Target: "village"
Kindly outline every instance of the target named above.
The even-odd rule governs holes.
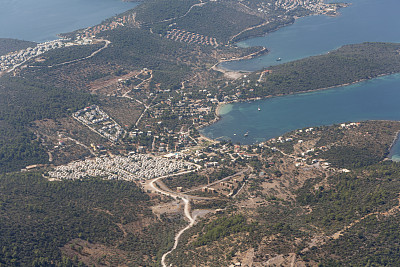
[[[29,60],[34,58],[48,51],[55,49],[77,45],[87,45],[92,44],[92,39],[83,38],[76,41],[70,41],[70,39],[59,39],[38,44],[34,47],[29,47],[25,49],[7,54],[0,57],[0,71],[6,71],[11,72],[17,67],[21,65]]]
[[[335,14],[339,6],[332,4],[328,4],[321,0],[279,0],[274,3],[278,7],[283,8],[288,12],[292,11],[298,8],[303,8],[317,14]],[[259,11],[263,11],[263,9],[259,7]],[[270,2],[269,5],[271,5]]]
[[[317,148],[296,136],[284,136],[255,145],[246,146],[229,143],[216,143],[200,142],[198,129],[214,122],[219,118],[215,115],[217,107],[221,104],[235,102],[239,102],[241,98],[241,88],[251,82],[247,75],[242,75],[232,93],[219,93],[211,89],[187,90],[182,82],[182,88],[173,92],[169,89],[160,90],[146,93],[148,97],[147,101],[135,100],[146,107],[134,125],[123,127],[96,105],[86,107],[73,113],[73,118],[107,140],[108,144],[89,144],[94,149],[90,153],[98,157],[81,161],[75,161],[67,165],[57,167],[54,171],[48,172],[53,179],[80,179],[86,177],[103,177],[107,179],[121,179],[128,180],[149,179],[166,175],[195,164],[200,164],[206,168],[229,167],[238,170],[244,168],[248,162],[262,160],[273,166],[273,161],[267,158],[262,159],[261,153],[279,153],[294,159],[294,168],[311,166],[321,169],[330,169],[330,162],[321,162],[316,157],[320,151],[328,148],[323,147]],[[52,49],[75,45],[84,45],[92,43],[91,39],[101,32],[129,24],[135,23],[135,15],[131,14],[105,22],[100,25],[88,28],[75,34],[75,42],[68,42],[67,38],[41,44],[34,48],[30,48],[1,57],[1,65],[2,70],[17,66],[36,56]],[[128,75],[120,77],[117,82],[118,88],[123,93],[115,96],[128,98],[134,100],[135,95],[130,94],[147,90],[148,86],[153,77],[153,71],[145,68],[133,77]],[[169,30],[165,37],[172,40],[216,47],[220,45],[214,38],[178,29]],[[313,11],[327,10],[328,6],[319,1],[291,1],[279,0],[275,4],[289,11],[299,7],[303,7]],[[152,157],[150,153],[168,158],[184,159],[191,163],[174,162],[170,167],[166,167],[165,161],[151,161]],[[134,156],[116,156],[112,155],[119,149],[124,154],[137,153],[143,162],[142,170],[135,169]],[[286,153],[285,146],[288,142],[295,145],[295,153]],[[151,105],[150,96],[156,98],[155,94],[159,95],[157,104]],[[259,83],[268,71],[261,72]],[[312,133],[314,129],[306,129],[306,133]],[[127,145],[129,149],[120,149]],[[259,7],[258,12],[265,11]]]
[[[73,118],[74,118],[91,129],[93,131],[113,142],[117,142],[120,138],[125,132],[124,129],[96,105],[92,105],[76,112],[73,114]]]
[[[72,162],[66,165],[57,166],[47,174],[49,179],[64,180],[74,180],[95,177],[111,180],[121,180],[132,181],[145,180],[163,176],[185,170],[186,171],[196,169],[195,165],[181,161],[173,160],[160,157],[154,157],[149,155],[139,154],[132,154],[128,156],[112,156],[114,157],[105,156],[88,159],[81,161]]]
[[[89,27],[82,31],[80,31],[76,34],[76,38],[78,39],[93,38],[98,34],[104,31],[111,30],[121,26],[125,26],[129,24],[134,25],[136,24],[135,19],[135,14],[133,13],[134,14],[125,15],[117,18],[113,18],[110,22],[106,22],[92,27]]]

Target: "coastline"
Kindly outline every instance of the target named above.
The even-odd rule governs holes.
[[[388,73],[380,74],[376,76],[358,80],[353,82],[345,83],[343,84],[326,87],[315,89],[308,90],[304,91],[294,92],[287,94],[280,94],[271,96],[267,96],[264,98],[276,97],[290,95],[302,94],[307,93],[316,92],[324,90],[332,89],[337,88],[348,86],[371,80],[382,77],[396,74],[400,74],[400,72],[390,72],[392,73]]]
[[[259,56],[270,53],[269,52],[269,51],[266,47],[262,47],[260,50],[244,56],[238,58],[234,58],[221,60],[214,64],[210,69],[211,70],[217,71],[223,73],[225,77],[232,79],[237,79],[241,77],[243,75],[247,73],[252,73],[252,71],[240,70],[239,71],[231,70],[218,66],[222,63],[227,62],[229,62],[252,59]]]
[[[232,101],[222,102],[218,103],[215,109],[215,118],[212,120],[198,127],[198,131],[217,122],[221,119],[220,110],[224,105],[228,104],[241,103],[249,101],[254,101],[261,100],[278,97],[301,94],[316,92],[326,90],[338,88],[352,85],[371,80],[378,78],[396,74],[400,74],[400,72],[394,72],[388,73],[380,74],[376,76],[358,80],[356,81],[338,85],[327,87],[309,90],[289,93],[290,94],[284,94],[270,95],[261,97],[249,98]],[[388,159],[391,160],[389,157],[390,155],[390,151],[394,145],[400,138],[400,130],[396,136],[389,149]],[[204,134],[199,134],[203,137],[209,140],[217,141],[219,140],[212,139],[208,137],[204,136]],[[384,121],[386,120],[381,120]]]
[[[215,71],[220,72],[227,78],[235,80],[241,77],[246,73],[250,73],[252,72],[237,71],[233,71],[224,69],[217,66],[220,63],[218,63],[210,68]]]
[[[392,150],[396,143],[399,141],[400,137],[400,131],[398,131],[388,150],[388,153],[385,159],[385,160],[389,160],[397,162],[399,162],[400,160],[394,160],[392,159],[393,155],[395,155]]]
[[[246,40],[257,37],[264,36],[270,33],[277,31],[282,28],[294,24],[298,19],[306,17],[315,16],[323,16],[336,17],[341,15],[339,11],[340,9],[348,7],[352,5],[352,3],[338,3],[334,4],[331,4],[336,6],[336,10],[331,15],[329,12],[323,13],[314,13],[302,16],[293,16],[293,21],[285,23],[279,25],[275,28],[271,30],[258,34],[250,35],[250,37],[242,38],[236,38],[241,36],[239,35],[235,36],[235,38],[231,41],[234,43],[240,42]],[[265,24],[261,24],[253,28],[254,29],[264,26],[265,26]]]
[[[215,123],[221,119],[221,117],[219,113],[222,106],[229,103],[225,102],[221,102],[223,103],[218,103],[215,108],[214,112],[215,116],[214,119],[211,120],[200,125],[196,128],[199,131],[200,135],[206,139],[212,140],[213,141],[217,141],[203,135],[200,131],[202,129]]]
[[[235,101],[223,102],[226,104],[242,102],[249,101],[253,101],[266,99],[270,98],[286,96],[293,95],[309,93],[321,91],[325,90],[338,88],[352,85],[371,80],[382,77],[387,76],[398,74],[400,74],[400,72],[390,72],[392,73],[388,73],[380,74],[376,76],[358,80],[353,82],[345,83],[343,84],[320,88],[307,90],[303,91],[293,92],[285,94],[280,94],[264,96],[257,97],[251,98],[247,98],[239,101]]]
[[[218,104],[215,110],[215,114],[218,116],[220,116],[220,109],[221,109],[224,104],[225,106],[225,102],[221,103],[218,103]]]
[[[275,32],[284,27],[292,25],[299,19],[307,17],[316,16],[321,16],[336,17],[342,15],[339,11],[340,9],[349,7],[353,3],[336,3],[336,9],[334,14],[322,13],[314,13],[298,17],[293,15],[293,21],[286,23],[282,23],[272,30],[266,31],[262,33],[258,34],[251,35],[248,37],[242,39],[232,40],[232,42],[236,44],[236,43],[240,42],[254,38],[268,35],[270,33]],[[222,60],[213,66],[212,69],[219,71],[223,73],[228,77],[230,77],[230,75],[234,75],[241,72],[245,73],[248,72],[252,72],[254,71],[238,70],[235,71],[224,68],[218,66],[220,63],[227,62],[237,61],[254,58],[263,54],[268,54],[269,52],[268,48],[264,47],[263,46],[263,50],[262,50],[240,58]],[[256,26],[259,27],[263,26],[263,24]]]

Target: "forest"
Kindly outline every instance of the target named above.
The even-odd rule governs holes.
[[[19,170],[28,165],[36,164],[47,163],[48,158],[47,154],[37,138],[34,134],[28,131],[29,124],[36,120],[47,118],[57,118],[65,116],[91,103],[96,103],[96,97],[89,94],[80,92],[74,93],[70,91],[43,85],[34,81],[18,77],[3,76],[0,80],[0,173]]]
[[[400,55],[398,51],[400,44],[390,43],[361,43],[363,44],[347,45],[323,55],[315,56],[291,62],[286,63],[268,68],[268,72],[264,74],[262,81],[258,82],[260,76],[259,72],[251,74],[251,82],[245,85],[242,91],[242,98],[273,95],[283,95],[333,87],[352,83],[380,76],[400,72]],[[233,85],[238,86],[239,81]],[[254,91],[247,90],[252,87]]]
[[[4,38],[0,38],[0,56],[13,52],[28,48],[29,47],[35,47],[36,45],[36,43],[35,42],[25,41],[14,39]]]
[[[79,246],[73,243],[81,244],[87,241],[93,244],[101,244],[105,247],[97,262],[91,263],[114,265],[118,264],[118,257],[113,258],[108,255],[112,251],[119,251],[126,261],[138,265],[154,266],[161,252],[170,246],[173,239],[175,225],[180,226],[180,219],[169,218],[165,217],[158,219],[154,216],[149,208],[152,202],[152,198],[145,194],[132,182],[117,181],[107,181],[96,179],[79,181],[50,182],[37,173],[11,173],[0,176],[0,242],[2,246],[0,253],[0,266],[77,266],[80,261],[82,266],[92,265]],[[76,255],[69,259],[60,251],[71,250]],[[143,218],[152,222],[148,225],[142,223]]]
[[[72,90],[88,90],[88,84],[94,81],[105,77],[112,78],[116,70],[120,69],[125,72],[140,70],[144,68],[151,69],[153,73],[152,87],[159,83],[166,89],[175,90],[181,86],[181,82],[191,74],[195,68],[209,62],[215,62],[210,56],[211,48],[190,45],[163,38],[156,34],[151,34],[148,30],[126,27],[121,27],[116,29],[99,33],[97,37],[106,39],[112,42],[110,45],[95,56],[87,60],[51,68],[30,68],[24,70],[24,75],[27,79],[39,81],[44,84],[50,86],[63,87]],[[46,66],[88,56],[92,52],[98,49],[102,44],[70,47],[50,51],[44,55],[45,61],[39,63],[35,63],[36,66]]]
[[[393,230],[399,226],[399,202],[398,197],[399,185],[399,163],[385,162],[372,165],[354,174],[339,175],[330,179],[328,188],[310,189],[308,185],[304,187],[305,191],[298,194],[299,200],[302,204],[310,204],[314,211],[306,217],[307,222],[312,222],[330,231],[339,229],[357,219],[361,220],[344,233],[342,237],[310,250],[301,256],[305,259],[320,262],[322,266],[350,265],[357,266],[396,266],[400,263],[399,258],[400,245],[398,241],[398,231]],[[365,176],[365,172],[370,173]]]
[[[211,76],[203,75],[225,52],[229,58],[251,50],[224,47],[216,49],[172,41],[156,34],[166,30],[170,23],[157,22],[177,17],[174,27],[217,38],[220,42],[228,42],[232,36],[246,28],[262,23],[264,19],[232,8],[232,2],[209,2],[200,8],[194,8],[189,16],[181,17],[197,1],[187,0],[169,1],[149,1],[138,7],[136,16],[143,28],[123,27],[101,33],[97,36],[112,41],[110,46],[88,61],[49,68],[47,66],[87,56],[103,45],[63,48],[43,55],[45,61],[34,63],[34,67],[16,71],[14,76],[6,74],[0,78],[0,245],[0,266],[64,266],[121,265],[158,266],[162,255],[172,247],[175,234],[185,223],[179,215],[154,214],[150,207],[172,199],[144,192],[134,183],[119,181],[106,181],[95,178],[82,181],[48,181],[42,177],[42,173],[16,172],[28,165],[49,162],[46,147],[41,146],[41,137],[27,130],[35,120],[62,118],[88,105],[102,103],[97,95],[89,93],[91,82],[105,78],[114,78],[146,68],[152,70],[153,75],[148,95],[164,90],[169,92],[183,88],[182,82],[196,75],[213,85],[221,100],[225,93],[231,96],[240,91],[242,99],[294,93],[342,85],[400,71],[400,44],[372,43],[348,45],[324,55],[308,58],[271,67],[260,79],[260,72],[249,74],[250,83],[243,83],[243,79],[229,81],[219,76],[219,80],[207,81]],[[172,265],[228,266],[238,254],[250,250],[257,262],[264,262],[278,255],[294,253],[305,262],[319,263],[323,266],[354,265],[400,265],[399,220],[400,163],[382,161],[388,150],[388,138],[393,138],[389,129],[383,142],[372,142],[382,137],[369,130],[363,141],[341,142],[345,134],[337,130],[321,136],[315,141],[318,146],[333,145],[318,155],[334,167],[351,169],[350,173],[329,173],[313,172],[314,177],[296,181],[297,190],[289,188],[286,193],[289,197],[253,193],[262,190],[266,182],[276,187],[283,182],[273,180],[289,174],[275,165],[288,163],[268,152],[272,159],[265,162],[237,160],[236,164],[252,166],[254,171],[249,179],[249,190],[235,199],[220,199],[214,202],[199,202],[192,207],[221,208],[184,233],[182,241],[170,257]],[[172,189],[179,187],[186,189],[216,181],[233,174],[238,170],[221,168],[217,170],[166,178],[163,182]],[[238,36],[233,42],[276,29],[284,24],[292,23],[294,19],[289,16]],[[179,129],[179,116],[166,111],[159,119],[170,127]],[[0,49],[0,54],[9,51],[13,45],[27,46],[32,44],[0,40],[7,45]],[[152,137],[140,137],[141,145],[152,146]],[[299,171],[292,166],[289,175],[297,180]],[[91,245],[102,248],[92,259]],[[276,146],[288,152],[295,151],[286,144]],[[344,229],[343,234],[334,239],[330,237]],[[192,99],[204,97],[197,92]],[[162,97],[173,98],[173,92]],[[167,141],[171,148],[172,138]],[[119,153],[118,148],[111,152]]]
[[[397,229],[400,209],[398,195],[400,183],[399,163],[385,161],[360,168],[352,173],[346,174],[336,174],[326,179],[322,177],[310,179],[301,187],[293,192],[296,196],[295,201],[285,201],[270,197],[267,205],[262,205],[256,209],[239,209],[229,202],[223,213],[207,219],[197,225],[189,231],[171,259],[171,263],[178,265],[194,263],[217,266],[230,265],[235,257],[247,251],[254,251],[254,264],[263,263],[277,255],[288,255],[292,253],[297,255],[297,261],[314,266],[397,266],[399,262],[400,243]],[[336,238],[331,237],[344,229],[343,233]]]
[[[145,25],[152,25],[155,23],[160,22],[164,20],[167,20],[182,16],[187,12],[192,5],[199,3],[199,1],[193,0],[175,0],[171,1],[161,0],[149,0],[151,1],[146,1],[135,9],[137,13],[137,17],[135,17]]]
[[[218,42],[227,43],[231,37],[245,29],[262,23],[264,21],[259,17],[242,12],[241,12],[233,8],[228,4],[222,4],[218,2],[210,2],[199,8],[193,9],[189,15],[183,18],[176,20],[176,27],[192,32],[216,38]]]

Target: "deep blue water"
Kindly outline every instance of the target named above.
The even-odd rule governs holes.
[[[56,34],[70,32],[82,28],[95,25],[110,17],[135,7],[138,3],[126,2],[119,0],[25,0],[0,0],[0,38],[12,38],[24,40],[40,42],[57,39]]]
[[[278,136],[286,132],[300,128],[352,121],[373,120],[400,120],[400,75],[396,74],[367,81],[354,85],[310,93],[272,98],[250,103],[240,103],[224,106],[221,110],[222,117],[220,121],[202,130],[207,137],[227,139],[245,144],[258,142]],[[400,21],[399,17],[400,1],[396,0],[347,0],[353,5],[340,10],[341,15],[336,17],[315,16],[298,19],[293,25],[282,28],[273,33],[241,42],[239,46],[264,46],[271,50],[269,54],[254,59],[221,64],[221,67],[233,70],[255,71],[270,66],[311,56],[322,54],[346,44],[360,43],[368,41],[391,42],[400,42]],[[391,154],[393,160],[400,159],[400,140],[392,148]],[[244,137],[245,132],[249,133],[248,137]],[[257,111],[257,107],[261,107],[261,111]],[[282,57],[280,62],[275,60]]]
[[[298,19],[293,25],[279,29],[279,30],[262,37],[253,38],[240,43],[239,46],[262,46],[266,47],[270,50],[269,54],[254,59],[242,61],[237,61],[221,64],[220,67],[235,70],[241,70],[252,71],[262,69],[262,68],[315,55],[319,55],[338,48],[346,44],[362,43],[368,41],[391,42],[400,42],[400,0],[347,0],[335,2],[345,2],[353,4],[346,8],[340,10],[341,15],[336,17],[320,16],[314,16]],[[277,58],[283,58],[280,62],[276,61]]]
[[[369,120],[400,120],[400,108],[399,104],[400,94],[400,73],[359,83],[354,85],[308,93],[271,98],[249,103],[245,102],[226,105],[221,108],[222,119],[216,123],[202,130],[205,135],[212,138],[220,138],[227,139],[244,144],[254,143],[275,137],[289,131],[310,126],[331,125],[336,123]],[[243,137],[245,132],[249,132],[249,136]],[[257,111],[259,106],[262,111]]]

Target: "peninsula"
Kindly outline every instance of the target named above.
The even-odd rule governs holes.
[[[268,48],[259,47],[241,48],[234,45],[237,41],[269,32],[291,23],[298,17],[316,14],[335,15],[344,4],[327,4],[320,0],[238,1],[146,0],[134,9],[109,19],[98,25],[66,34],[59,40],[45,44],[21,43],[16,52],[9,48],[1,50],[0,104],[0,242],[3,246],[0,255],[0,264],[47,266],[170,266],[195,266],[342,265],[398,265],[398,234],[399,200],[398,163],[387,160],[390,147],[400,130],[400,122],[384,121],[349,122],[328,126],[309,126],[254,145],[245,145],[207,139],[197,130],[218,120],[215,111],[220,104],[323,89],[400,72],[399,43],[367,43],[348,45],[326,54],[283,64],[252,73],[240,73],[233,78],[227,77],[216,68],[219,62],[255,56],[266,52]]]

